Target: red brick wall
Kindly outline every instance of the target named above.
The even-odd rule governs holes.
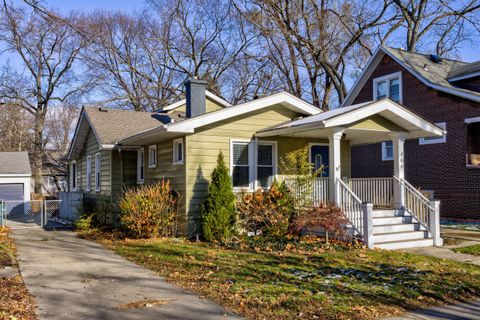
[[[358,103],[372,100],[373,92],[373,84],[372,79],[392,73],[402,71],[403,105],[413,112],[431,122],[447,122],[447,142],[442,144],[420,145],[418,140],[410,140],[405,143],[405,169],[406,179],[414,185],[423,189],[434,190],[434,197],[441,200],[441,207],[442,217],[473,219],[480,219],[480,169],[467,169],[466,164],[467,140],[467,130],[464,120],[468,118],[480,116],[480,104],[429,88],[389,57],[385,56],[353,103]],[[381,144],[352,147],[352,177],[389,176],[393,174],[393,161],[381,161]]]

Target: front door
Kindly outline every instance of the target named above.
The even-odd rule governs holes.
[[[323,166],[322,172],[318,176],[325,177],[329,177],[329,146],[327,145],[312,145],[310,149],[310,158],[312,163],[313,163],[315,171],[317,170]]]

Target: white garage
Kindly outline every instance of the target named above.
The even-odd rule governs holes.
[[[7,201],[30,201],[30,192],[31,170],[28,153],[26,152],[0,152],[0,200]]]

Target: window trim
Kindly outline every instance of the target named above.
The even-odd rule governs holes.
[[[91,162],[91,155],[87,155],[89,156],[86,156],[86,192],[90,192],[91,190],[91,167],[92,169]]]
[[[389,142],[390,141],[385,141],[381,143],[382,155],[382,161],[393,161],[394,159],[393,140],[392,143],[392,157],[388,157],[387,154],[387,150],[386,145],[387,147],[387,142]]]
[[[77,191],[78,185],[78,169],[77,162],[78,161],[74,160],[70,162],[70,174],[71,178],[70,185],[71,191]],[[75,174],[73,174],[73,169],[75,165]]]
[[[254,174],[254,168],[251,164],[255,162],[255,154],[254,149],[252,146],[252,140],[248,139],[235,138],[230,140],[229,161],[229,169],[232,186],[234,192],[252,191],[254,187],[254,182],[252,178]],[[248,150],[249,154],[248,156],[249,180],[248,187],[237,187],[233,186],[233,144],[243,144],[247,145]]]
[[[258,177],[258,167],[259,169],[258,160],[258,147],[261,145],[268,145],[272,146],[272,168],[273,180],[277,179],[278,173],[278,164],[277,166],[278,160],[278,155],[277,151],[278,149],[278,145],[277,141],[261,140],[256,140],[255,142],[254,169],[255,176],[254,177],[254,188],[255,190],[260,189],[268,189],[272,186],[271,185],[266,188],[264,188],[260,185]]]
[[[137,150],[137,184],[142,184],[144,183],[145,173],[145,164],[144,149],[142,148]],[[142,176],[142,172],[143,174],[143,178],[141,178]],[[139,161],[142,159],[144,161]],[[142,157],[139,156],[142,155]],[[142,171],[143,169],[143,173]]]
[[[149,163],[148,168],[156,168],[157,166],[158,160],[157,149],[157,145],[150,145],[149,148]],[[152,150],[154,150],[154,155],[153,159],[154,161],[152,163]]]
[[[402,72],[400,71],[398,72],[392,73],[387,75],[376,78],[373,79],[373,100],[376,101],[377,99],[377,85],[379,82],[388,81],[395,78],[398,78],[399,82],[399,101],[398,101],[401,105],[403,102],[403,93],[402,76]],[[390,100],[389,93],[390,87],[388,84],[386,87],[387,93],[386,91],[386,95]]]
[[[101,155],[100,153],[96,153],[95,156],[95,190],[96,192],[100,192],[101,190]]]
[[[427,140],[424,138],[419,138],[419,145],[426,145],[435,144],[446,143],[447,139],[447,122],[445,121],[441,122],[438,122],[434,123],[434,125],[443,129],[444,131],[442,137],[427,139]]]
[[[173,139],[173,145],[172,160],[172,164],[175,165],[183,165],[185,161],[185,151],[183,138]],[[177,158],[176,160],[177,154],[177,146],[180,145],[181,147],[181,149],[182,159],[178,160]]]

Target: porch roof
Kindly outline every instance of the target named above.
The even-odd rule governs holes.
[[[345,137],[352,145],[359,144],[372,143],[391,140],[390,133],[405,133],[407,139],[442,136],[444,132],[442,129],[432,124],[389,99],[372,101],[332,110],[285,123],[274,127],[265,129],[256,133],[256,137],[263,137],[282,136],[312,138],[328,138],[329,134],[334,130],[344,128]]]

